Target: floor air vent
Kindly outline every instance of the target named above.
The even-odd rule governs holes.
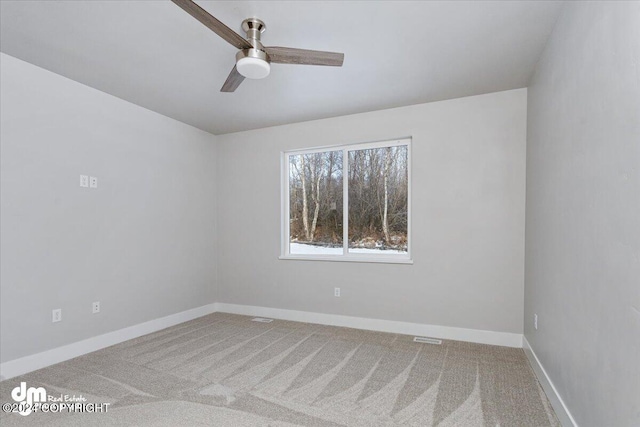
[[[413,341],[416,342],[421,343],[434,344],[438,345],[442,344],[442,340],[433,338],[425,337],[414,337]]]
[[[252,321],[264,323],[269,323],[273,321],[273,319],[265,318],[256,317],[256,318],[251,319]]]

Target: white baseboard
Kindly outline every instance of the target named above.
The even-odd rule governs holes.
[[[520,348],[522,344],[522,334],[489,331],[376,319],[262,307],[219,303],[215,303],[192,309],[94,337],[46,351],[6,362],[0,364],[0,375],[2,380],[11,378],[83,355],[115,344],[147,334],[218,311],[222,312],[320,324],[410,335],[422,336]]]
[[[438,338],[520,348],[522,347],[522,334],[490,331],[404,322],[387,320],[318,313],[264,307],[219,303],[215,303],[216,311],[229,313],[296,321],[377,331]]]
[[[131,339],[144,335],[209,314],[215,312],[215,304],[206,305],[118,330],[63,346],[35,354],[16,359],[0,364],[0,374],[4,380],[58,363]]]
[[[529,343],[525,336],[523,338],[523,348],[528,359],[538,379],[550,402],[559,420],[563,427],[579,427],[546,372]]]

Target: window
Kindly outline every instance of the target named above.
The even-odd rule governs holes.
[[[410,139],[398,140],[287,152],[283,153],[282,198],[282,259],[307,259],[347,261],[384,262],[411,262],[410,249]]]

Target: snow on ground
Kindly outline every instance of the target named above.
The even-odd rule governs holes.
[[[332,247],[327,247],[312,245],[297,243],[290,243],[290,253],[294,255],[302,254],[309,255],[343,255],[343,248],[339,247],[336,248]],[[353,248],[349,248],[350,253],[383,255],[394,254],[405,254],[408,252],[399,250],[389,249],[382,250],[380,249]]]

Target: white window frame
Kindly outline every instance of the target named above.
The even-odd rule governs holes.
[[[364,143],[345,144],[286,151],[281,152],[281,254],[279,259],[288,260],[305,260],[351,262],[413,264],[411,247],[412,243],[411,224],[411,187],[412,183],[411,168],[411,137]],[[348,151],[382,148],[393,146],[407,146],[408,199],[407,204],[407,254],[400,254],[376,255],[356,253],[349,253],[348,224]],[[343,253],[334,255],[326,254],[290,254],[290,221],[289,180],[290,168],[289,156],[343,150]]]

